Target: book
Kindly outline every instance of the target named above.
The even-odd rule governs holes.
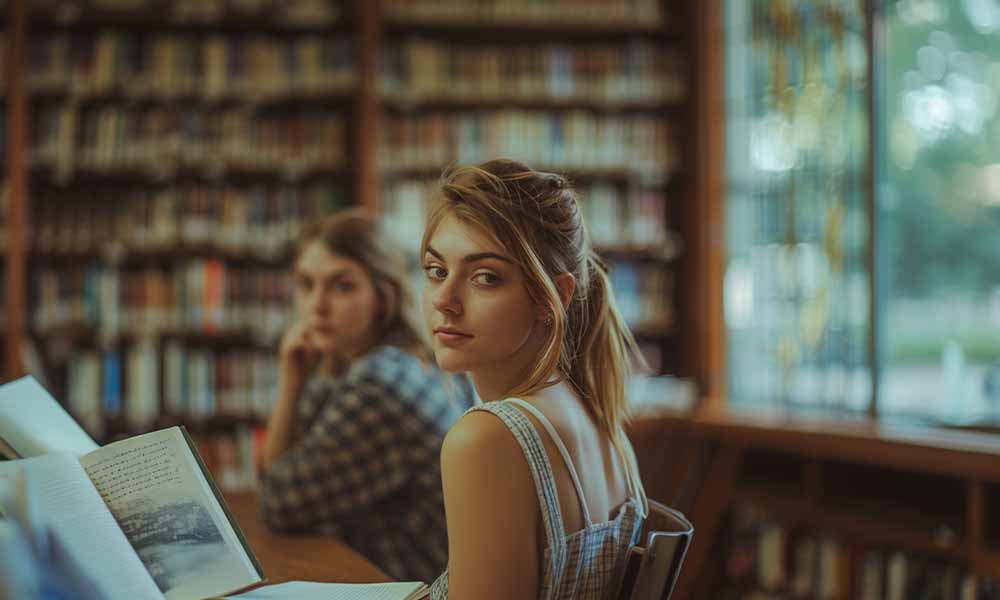
[[[694,528],[683,514],[671,508],[651,503],[650,521],[654,530],[648,532],[645,547],[635,546],[630,548],[619,587],[618,598],[628,598],[632,600],[669,600],[682,568],[684,558],[694,533]]]
[[[291,581],[285,583],[261,587],[241,594],[212,600],[326,600],[330,599],[345,600],[417,600],[426,596],[428,588],[425,584],[417,582],[399,582],[372,584],[349,584]]]
[[[51,520],[52,533],[65,547],[87,553],[90,578],[108,600],[156,599],[193,600],[244,590],[265,580],[261,567],[228,510],[190,437],[182,427],[173,427],[130,438],[99,447],[33,378],[27,377],[0,387],[0,437],[24,459],[0,462],[0,478],[11,479],[23,471],[39,488],[37,511]]]
[[[0,448],[8,458],[34,457],[53,452],[66,452],[78,456],[97,450],[99,446],[33,377],[28,376],[0,386]]]

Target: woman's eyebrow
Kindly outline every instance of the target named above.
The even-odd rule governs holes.
[[[299,269],[296,269],[295,274],[298,277],[327,280],[328,281],[345,278],[351,274],[348,269],[339,269],[329,272],[312,272]]]
[[[494,259],[511,264],[514,264],[508,257],[492,252],[483,252],[466,255],[462,258],[462,262],[469,263],[487,259]],[[429,245],[425,251],[444,263],[444,257]]]

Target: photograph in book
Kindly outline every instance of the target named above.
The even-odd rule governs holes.
[[[164,593],[183,584],[189,574],[202,570],[213,570],[225,567],[226,547],[224,539],[205,508],[195,501],[183,499],[162,502],[146,497],[120,503],[115,517],[121,528],[157,585]]]

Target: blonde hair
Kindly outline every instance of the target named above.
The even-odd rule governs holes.
[[[581,398],[587,410],[620,451],[625,452],[624,426],[629,412],[624,386],[630,373],[630,356],[637,356],[635,340],[616,307],[605,263],[594,253],[580,210],[577,194],[563,176],[538,171],[510,159],[495,159],[476,166],[451,167],[442,174],[441,193],[430,209],[421,248],[423,255],[437,226],[448,214],[477,227],[511,255],[524,274],[529,299],[552,315],[547,338],[532,369],[520,385],[508,392],[508,396],[528,395],[552,384],[554,375],[566,381]],[[572,274],[576,282],[573,296],[565,310],[554,277],[564,273]]]
[[[348,209],[324,218],[310,225],[300,237],[295,254],[296,262],[306,246],[314,242],[320,242],[329,253],[356,261],[371,278],[381,307],[379,318],[376,323],[375,343],[395,346],[405,350],[429,364],[433,363],[431,351],[415,311],[416,304],[411,289],[405,258],[399,250],[387,240],[388,236],[380,234],[376,221],[361,209]]]

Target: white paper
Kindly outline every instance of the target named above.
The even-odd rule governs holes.
[[[234,600],[409,600],[419,598],[419,593],[427,588],[422,582],[398,582],[375,584],[347,584],[292,581],[281,584],[266,586],[237,595],[225,597]]]
[[[75,458],[70,454],[59,453],[28,459],[0,462],[0,478],[14,480],[23,468],[31,482],[39,514],[44,515],[52,537],[58,538],[62,547],[108,600],[162,600],[163,596],[158,589]]]
[[[0,386],[0,436],[25,459],[54,452],[67,452],[78,457],[97,449],[98,445],[72,418],[52,396],[30,375]]]

